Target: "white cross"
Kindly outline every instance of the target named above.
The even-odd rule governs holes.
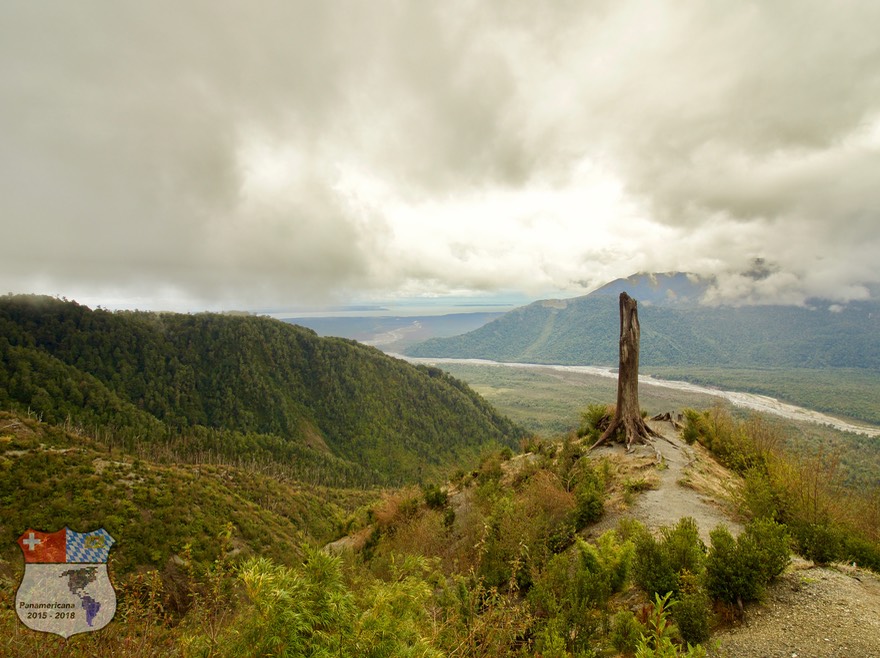
[[[35,538],[35,534],[31,531],[28,538],[23,540],[23,543],[26,544],[31,551],[35,550],[35,546],[43,542],[42,540]]]

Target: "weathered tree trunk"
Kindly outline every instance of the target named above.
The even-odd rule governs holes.
[[[638,386],[640,330],[636,300],[630,297],[625,291],[620,296],[620,316],[619,365],[617,403],[615,414],[608,427],[591,449],[603,444],[612,439],[624,440],[628,451],[635,442],[646,442],[656,434],[645,422],[642,417],[638,397]],[[622,432],[622,439],[617,439]]]

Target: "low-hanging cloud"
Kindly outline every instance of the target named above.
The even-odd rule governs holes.
[[[374,294],[520,289],[535,293],[573,294],[638,270],[685,270],[718,277],[711,301],[719,303],[802,303],[815,296],[841,303],[866,297],[880,282],[878,269],[880,193],[873,174],[880,164],[880,5],[867,1],[687,4],[640,1],[537,3],[457,1],[441,3],[275,2],[246,5],[231,2],[147,3],[128,5],[15,3],[0,24],[0,221],[7,246],[0,273],[10,290],[83,291],[146,298],[159,289],[200,304],[269,304]],[[749,276],[756,259],[765,259],[766,276]]]

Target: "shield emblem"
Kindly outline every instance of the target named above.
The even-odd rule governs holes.
[[[25,625],[34,630],[59,634],[66,638],[77,633],[100,630],[111,621],[116,611],[116,595],[107,572],[107,561],[110,548],[116,542],[103,528],[87,533],[78,533],[66,528],[50,533],[29,529],[17,540],[25,559],[25,571],[15,597],[15,608],[19,618]]]

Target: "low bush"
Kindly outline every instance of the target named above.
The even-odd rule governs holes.
[[[612,647],[618,652],[627,656],[632,656],[636,651],[642,635],[646,632],[646,628],[638,622],[631,611],[626,610],[619,612],[613,617],[611,627],[610,639]]]
[[[642,636],[636,650],[635,658],[676,658],[680,657],[695,658],[705,658],[706,652],[701,646],[681,648],[674,642],[677,634],[677,629],[670,619],[670,610],[679,604],[675,601],[670,601],[670,594],[662,597],[658,594],[655,599],[653,608],[649,615],[647,622],[647,633]]]
[[[701,574],[704,567],[706,547],[700,538],[695,519],[685,516],[674,527],[661,529],[661,537],[658,541],[650,533],[643,529],[636,537],[633,570],[636,583],[650,595],[658,594],[663,595],[670,592],[676,593],[680,591],[680,577],[682,573]]]
[[[587,437],[589,441],[594,442],[598,439],[603,431],[607,428],[614,413],[613,409],[607,405],[603,404],[590,404],[585,410],[581,412],[581,422],[577,431],[577,436],[582,438]]]
[[[720,526],[710,533],[711,545],[706,562],[706,584],[708,592],[713,598],[727,604],[737,604],[758,600],[763,592],[763,588],[783,571],[789,560],[789,536],[785,527],[768,520],[759,520],[750,523],[738,539],[734,539],[727,528]]]
[[[695,520],[691,517],[684,517],[672,528],[663,528],[661,532],[663,548],[668,557],[671,568],[676,572],[680,574],[686,571],[698,575],[703,572],[706,553],[706,547],[699,534],[699,529]]]
[[[798,553],[805,558],[811,560],[818,565],[823,565],[841,559],[843,553],[840,533],[827,522],[812,523],[802,522],[794,522],[791,527]]]
[[[841,552],[842,558],[848,562],[853,562],[860,566],[868,568],[876,572],[880,573],[880,547],[863,538],[853,534],[844,534],[841,540]]]
[[[602,627],[602,616],[600,612],[612,594],[620,590],[625,582],[631,554],[631,546],[627,542],[619,543],[614,532],[607,532],[600,539],[597,547],[577,538],[571,550],[552,557],[543,572],[538,575],[528,598],[538,615],[547,620],[543,630],[547,643],[558,643],[557,637],[565,638],[565,649],[575,653],[589,650]],[[552,629],[564,629],[561,634]]]
[[[711,617],[711,602],[708,595],[701,585],[698,578],[692,574],[686,572],[681,575],[681,593],[673,610],[673,619],[678,627],[683,640],[691,644],[698,644],[706,642],[709,638]]]
[[[676,591],[679,585],[677,573],[673,568],[668,554],[665,550],[663,544],[646,531],[642,533],[636,538],[633,565],[633,578],[638,586],[650,595],[663,595]]]
[[[685,425],[682,431],[682,436],[686,442],[691,443],[697,441],[710,450],[724,465],[740,474],[744,474],[750,469],[763,464],[768,454],[780,442],[778,436],[771,427],[760,423],[742,423],[735,420],[726,409],[716,406],[703,412],[688,409],[684,410]],[[752,439],[752,433],[756,433],[760,440]]]
[[[739,507],[751,518],[765,518],[773,520],[779,520],[779,494],[776,490],[765,468],[757,467],[748,470],[744,477],[744,485],[738,503]]]
[[[581,530],[586,526],[599,520],[604,513],[605,484],[588,459],[580,458],[571,470],[570,477],[572,484],[572,489],[575,495],[576,505],[573,521],[576,529]]]
[[[432,509],[440,509],[446,506],[448,499],[448,493],[435,484],[430,484],[423,487],[423,495],[426,505]]]

